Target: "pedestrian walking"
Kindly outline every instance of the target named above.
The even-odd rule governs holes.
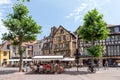
[[[107,61],[106,59],[105,63],[104,67],[105,65],[105,70],[108,69],[108,59]]]
[[[97,67],[99,71],[100,65],[100,60],[97,61]]]

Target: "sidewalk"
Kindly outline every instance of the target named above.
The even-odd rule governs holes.
[[[78,72],[75,70],[78,70],[74,67],[75,68],[67,69],[66,70],[64,73],[60,74],[28,74],[21,72],[23,73],[18,72],[18,68],[0,68],[0,80],[120,80],[120,69],[114,68],[109,68],[108,70],[104,70],[104,68],[100,68],[100,70],[95,73],[91,73],[87,72],[87,68],[86,67],[82,68],[81,69],[80,67]]]

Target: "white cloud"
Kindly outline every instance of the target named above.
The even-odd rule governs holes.
[[[83,11],[87,6],[87,4],[85,3],[83,3],[71,13],[66,17],[69,18],[73,16],[79,15],[81,11]]]
[[[9,4],[12,2],[9,0],[0,0],[0,5]]]
[[[2,34],[6,32],[8,32],[8,31],[3,24],[1,20],[0,21],[0,44],[2,42],[1,37],[2,39]]]
[[[97,9],[102,7],[104,5],[111,1],[112,0],[103,0],[105,1],[97,0],[86,0],[82,3],[79,4],[81,5],[74,10],[72,11],[74,12],[72,12],[65,17],[68,18],[74,18],[74,21],[76,22],[80,21],[78,22],[82,22],[84,16],[87,12],[88,11],[92,9],[97,8]],[[79,0],[79,2],[80,2],[80,1]]]
[[[4,13],[6,12],[6,11],[10,6],[8,5],[11,5],[11,0],[0,0],[0,44],[2,41],[1,42],[2,35],[3,33],[8,32],[8,31],[4,25],[3,24],[1,20],[2,19],[5,17],[2,17],[8,15]]]

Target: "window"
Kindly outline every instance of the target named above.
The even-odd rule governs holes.
[[[110,38],[108,38],[107,37],[106,42],[110,42]]]
[[[29,45],[28,48],[32,49],[32,47],[33,46]]]
[[[5,50],[3,56],[7,56],[7,52]]]
[[[13,52],[16,52],[16,46],[13,46]]]
[[[66,47],[69,48],[69,43],[68,44],[67,42]]]
[[[10,49],[10,45],[7,45],[7,49]]]
[[[37,55],[35,53],[34,51],[34,55]]]
[[[63,34],[64,34],[64,30],[61,29],[60,33]]]
[[[120,51],[120,49],[119,51],[120,46],[117,46],[116,51],[117,51],[117,55],[119,55]]]
[[[65,43],[67,44],[64,44],[64,48],[68,48],[67,49],[69,48],[69,43]]]
[[[17,55],[17,53],[13,53],[16,55]]]
[[[114,33],[114,28],[110,28],[110,33]]]
[[[60,44],[60,48],[63,48],[63,44]]]
[[[7,59],[3,59],[3,62],[6,66],[7,63]]]
[[[111,36],[110,38],[112,42],[113,41],[115,40],[115,36]]]
[[[114,52],[114,46],[110,46],[110,52],[111,50],[110,55],[113,55],[114,54],[113,50]]]
[[[56,47],[54,48],[57,48],[57,44],[53,45]]]
[[[58,41],[60,42],[61,41],[61,37],[58,37]]]
[[[60,55],[64,54],[62,53],[64,52],[60,52]]]
[[[33,53],[30,51],[28,51],[28,55],[31,55]]]
[[[66,40],[66,35],[63,35],[63,40]]]
[[[67,49],[66,53],[66,57],[70,57],[70,53]]]
[[[110,46],[108,46],[106,47],[107,53],[104,55],[110,55]]]
[[[84,47],[84,50],[83,55],[88,55],[87,51]]]
[[[119,28],[117,27],[115,27],[114,30],[114,32],[119,32]]]
[[[46,42],[44,45],[44,48],[47,48],[48,44]]]
[[[51,44],[50,42],[49,47],[52,48],[52,43]]]
[[[118,36],[115,36],[115,41],[118,41],[119,40]]]
[[[60,44],[57,44],[57,48],[61,47],[60,46]]]

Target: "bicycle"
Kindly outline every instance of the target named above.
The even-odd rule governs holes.
[[[96,71],[96,67],[94,66],[88,66],[88,67],[87,71],[90,72],[95,73]]]

